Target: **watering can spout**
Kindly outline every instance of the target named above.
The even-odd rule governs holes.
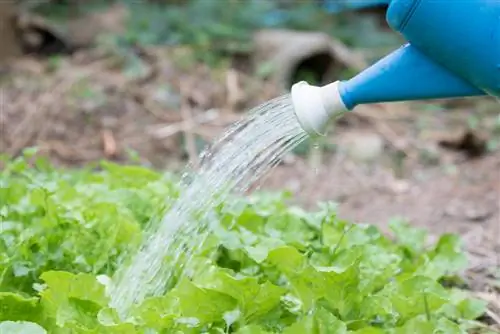
[[[393,52],[375,64],[351,79],[343,82],[339,85],[340,93],[347,108],[352,109],[357,105],[362,104],[392,102],[432,99],[444,99],[485,95],[486,93],[442,66],[436,63],[410,44],[406,45]]]
[[[489,95],[500,98],[500,2],[487,0],[449,1],[422,0],[391,0],[387,12],[387,22],[409,42],[349,80],[336,82],[322,87],[310,86],[303,82],[294,85],[291,92],[292,100],[297,117],[304,129],[311,134],[322,133],[328,120],[337,117],[361,104],[434,99],[445,99]]]
[[[315,87],[303,82],[299,82],[292,87],[291,96],[298,119],[304,129],[311,134],[322,134],[327,122],[362,104],[438,99],[479,96],[487,94],[433,61],[411,45],[407,44],[387,56],[349,80],[336,82],[322,87]]]

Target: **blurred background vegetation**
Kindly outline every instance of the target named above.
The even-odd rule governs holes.
[[[258,29],[271,28],[293,29],[307,31],[322,31],[334,36],[350,47],[371,48],[373,58],[379,57],[402,41],[398,35],[388,29],[381,19],[386,6],[380,5],[381,1],[366,0],[365,12],[354,11],[347,7],[339,13],[331,13],[324,2],[317,0],[303,0],[299,1],[281,0],[250,0],[246,1],[234,0],[192,0],[136,1],[132,0],[110,1],[48,1],[36,2],[24,0],[19,2],[21,6],[59,23],[65,22],[79,16],[100,11],[118,3],[126,6],[132,15],[128,17],[124,34],[115,37],[115,43],[121,47],[129,47],[133,45],[189,45],[197,51],[196,55],[200,60],[213,64],[229,52],[249,51],[252,34]],[[348,5],[356,1],[346,1]]]

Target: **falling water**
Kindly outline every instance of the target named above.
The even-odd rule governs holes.
[[[233,126],[209,149],[201,155],[201,166],[186,180],[182,182],[180,196],[153,231],[146,231],[147,238],[131,260],[130,264],[121,268],[115,277],[110,295],[112,305],[122,316],[126,316],[131,306],[140,302],[149,296],[155,296],[162,293],[173,277],[173,269],[178,270],[180,258],[187,261],[199,245],[203,243],[206,233],[205,219],[208,212],[223,201],[231,191],[243,192],[279,162],[282,156],[308,137],[296,119],[289,95],[284,95],[259,106],[250,112],[249,118]]]

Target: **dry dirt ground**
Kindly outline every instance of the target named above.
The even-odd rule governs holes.
[[[288,157],[259,184],[262,189],[293,190],[295,201],[310,208],[323,200],[338,202],[340,216],[357,222],[370,223],[386,228],[388,221],[395,217],[405,217],[414,224],[430,231],[433,236],[446,232],[458,233],[463,236],[470,258],[471,267],[467,274],[476,290],[490,297],[493,311],[490,321],[500,323],[500,307],[499,284],[494,272],[500,269],[500,150],[486,150],[484,146],[494,144],[500,130],[500,104],[490,99],[481,99],[476,103],[461,101],[453,104],[442,102],[430,110],[430,103],[398,104],[361,108],[336,126],[326,140],[332,148],[328,150],[313,149],[305,155]],[[21,58],[4,71],[1,78],[0,151],[17,156],[25,147],[37,146],[58,165],[77,166],[105,158],[123,162],[128,160],[130,150],[136,151],[144,163],[160,168],[175,168],[184,165],[187,157],[197,157],[193,147],[183,143],[208,141],[221,134],[224,128],[240,118],[245,110],[280,94],[272,85],[244,73],[229,69],[211,70],[189,62],[189,50],[175,49],[136,50],[134,67],[113,50],[100,49],[78,53],[70,58],[43,60]]]

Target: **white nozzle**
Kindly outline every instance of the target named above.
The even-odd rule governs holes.
[[[294,109],[299,122],[305,131],[311,135],[324,135],[325,128],[331,119],[339,117],[348,111],[340,95],[338,86],[339,81],[320,87],[310,85],[306,82],[302,81],[293,85],[291,89],[291,96]]]

